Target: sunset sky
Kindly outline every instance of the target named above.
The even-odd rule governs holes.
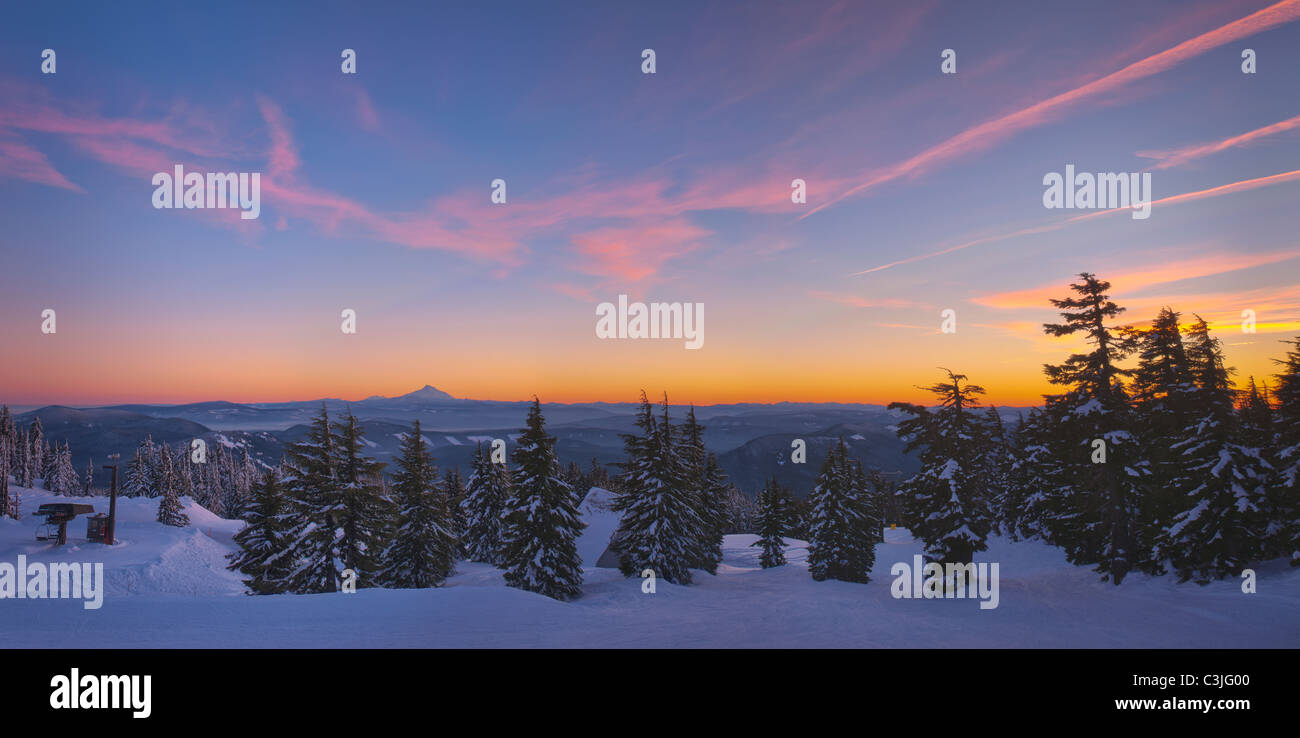
[[[942,366],[967,374],[997,404],[1032,405],[1048,390],[1041,364],[1060,361],[1080,344],[1044,336],[1041,327],[1080,270],[1108,279],[1130,322],[1149,321],[1163,305],[1211,321],[1241,379],[1270,375],[1300,320],[1300,0],[1284,2],[811,2],[523,2],[395,5],[366,3],[22,4],[8,8],[0,32],[0,398],[11,405],[296,400],[396,395],[430,384],[461,398],[624,402],[665,388],[676,403],[921,400]],[[1043,208],[1043,177],[1070,164],[1085,172],[1151,172],[1156,203],[1150,216]],[[261,218],[242,221],[235,210],[154,210],[152,177],[179,164],[192,171],[261,172]],[[595,306],[623,294],[633,300],[704,303],[705,347],[686,351],[681,340],[598,340]],[[357,50],[357,75],[340,73],[342,49]],[[808,203],[791,203],[791,179],[807,180]],[[942,49],[957,51],[957,74],[940,73]],[[357,310],[357,334],[340,332],[342,309]],[[939,332],[941,310],[956,310],[957,333]],[[507,181],[507,204],[489,202],[494,178]],[[41,311],[57,310],[57,334],[41,333]],[[44,48],[57,51],[57,74],[40,73]],[[655,49],[657,73],[641,73],[641,51]],[[1242,74],[1244,48],[1256,51],[1258,73]],[[1256,311],[1257,334],[1241,332],[1244,309]]]

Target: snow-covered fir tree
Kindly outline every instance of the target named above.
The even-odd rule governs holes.
[[[1001,528],[1011,540],[1022,540],[1044,535],[1034,518],[1033,512],[1036,508],[1032,501],[1038,500],[1049,483],[1041,471],[1047,467],[1047,457],[1051,452],[1047,439],[1050,432],[1045,414],[1037,408],[1032,408],[1027,415],[1022,417],[1011,432],[1008,446],[1013,458],[1007,477],[1007,487],[1001,498],[1001,508],[998,514],[1001,521]]]
[[[27,431],[23,428],[16,428],[15,446],[13,450],[13,470],[15,482],[21,487],[31,487],[34,474],[32,468],[30,444],[27,439]]]
[[[503,561],[503,530],[506,507],[510,498],[510,479],[508,467],[504,464],[493,464],[480,442],[473,458],[466,496],[461,506],[462,517],[465,522],[463,545],[467,557],[472,561],[501,565]]]
[[[43,427],[40,417],[36,415],[30,423],[27,436],[31,454],[31,464],[34,475],[43,475],[48,462],[47,457],[48,445],[44,436]]]
[[[454,572],[458,542],[453,529],[454,519],[447,496],[439,489],[438,471],[421,432],[420,423],[416,419],[412,431],[404,437],[393,477],[392,491],[397,508],[396,527],[391,541],[385,552],[380,581],[385,587],[402,588],[426,588],[439,586]]]
[[[184,513],[179,493],[178,481],[175,466],[171,453],[164,446],[159,456],[155,478],[156,494],[160,499],[157,512],[157,521],[166,525],[178,527],[189,526],[189,517]]]
[[[1139,361],[1132,373],[1128,392],[1135,407],[1133,427],[1151,464],[1151,471],[1141,503],[1141,526],[1155,532],[1167,529],[1174,516],[1185,509],[1183,495],[1173,482],[1184,470],[1184,454],[1173,446],[1183,438],[1186,430],[1196,419],[1196,390],[1180,324],[1180,315],[1165,306],[1149,328],[1127,328],[1124,333],[1133,340]]]
[[[81,482],[73,466],[72,457],[68,444],[65,443],[50,454],[51,462],[43,482],[46,489],[59,496],[77,496],[81,491]]]
[[[285,591],[296,593],[338,592],[341,570],[337,548],[338,528],[342,507],[342,494],[338,471],[338,441],[326,409],[323,405],[320,414],[313,419],[306,437],[301,441],[288,444],[285,453],[283,485],[286,491],[287,503],[282,517],[290,524],[289,540],[294,561],[278,585]]]
[[[1246,387],[1238,392],[1237,433],[1239,443],[1248,448],[1260,449],[1262,457],[1270,464],[1270,473],[1267,485],[1267,518],[1259,545],[1261,558],[1270,559],[1289,554],[1287,535],[1289,524],[1276,442],[1276,425],[1273,408],[1268,397],[1268,388],[1257,384],[1255,378],[1250,376]]]
[[[1231,369],[1225,367],[1219,340],[1210,336],[1207,323],[1199,318],[1188,330],[1189,344],[1187,353],[1195,388],[1193,400],[1200,416],[1172,446],[1183,458],[1183,470],[1171,480],[1171,486],[1182,494],[1183,508],[1167,531],[1158,538],[1160,552],[1170,558],[1183,581],[1193,578],[1202,583],[1229,575],[1236,575],[1263,552],[1260,545],[1266,525],[1268,484],[1272,468],[1264,458],[1262,450],[1241,445],[1230,380]]]
[[[1143,525],[1142,507],[1150,468],[1143,445],[1137,436],[1122,379],[1129,372],[1118,364],[1133,350],[1133,340],[1107,323],[1125,310],[1109,299],[1110,284],[1084,272],[1080,282],[1071,284],[1073,296],[1050,302],[1061,311],[1064,323],[1044,325],[1044,332],[1053,336],[1083,335],[1092,348],[1088,353],[1073,354],[1062,364],[1044,366],[1049,382],[1068,388],[1065,394],[1046,396],[1045,425],[1050,434],[1043,440],[1051,452],[1042,455],[1044,488],[1030,499],[1032,517],[1051,543],[1062,547],[1071,563],[1095,565],[1104,577],[1118,584],[1134,567],[1154,572],[1160,569],[1152,554],[1151,531]]]
[[[985,550],[993,522],[993,503],[991,499],[987,455],[1001,453],[988,442],[995,432],[978,412],[978,396],[984,393],[984,388],[967,382],[967,376],[945,370],[949,378],[924,389],[935,395],[940,405],[932,412],[919,405],[895,402],[889,405],[890,410],[900,410],[912,416],[898,424],[898,436],[907,442],[906,451],[920,451],[921,469],[900,487],[911,522],[911,532],[924,543],[927,554],[940,563],[971,563],[975,552]]]
[[[623,465],[623,491],[614,499],[613,508],[622,515],[613,538],[619,555],[621,571],[627,576],[641,576],[645,570],[652,570],[658,579],[678,584],[688,584],[692,582],[691,567],[698,564],[702,551],[701,540],[704,526],[686,460],[682,457],[668,413],[667,396],[662,403],[662,418],[656,419],[643,391],[635,423],[642,434],[624,434],[627,461]]]
[[[122,495],[129,497],[153,496],[155,487],[155,471],[157,464],[157,449],[150,435],[145,437],[138,445],[132,458],[128,465],[122,488]]]
[[[881,535],[878,515],[879,505],[872,500],[872,491],[866,487],[866,478],[860,467],[849,459],[847,446],[841,438],[839,443],[831,448],[822,466],[809,500],[811,507],[809,528],[808,567],[813,579],[820,581],[828,579],[865,583],[874,564],[875,546]]]
[[[194,470],[197,465],[191,461],[190,454],[186,446],[182,445],[173,455],[173,469],[178,497],[189,497],[194,500]],[[167,451],[165,444],[163,450]]]
[[[94,494],[95,490],[94,485],[94,466],[93,459],[88,459],[85,472],[81,478],[82,487],[80,495],[88,497]]]
[[[733,484],[729,483],[723,496],[726,513],[724,534],[740,534],[757,532],[757,502]]]
[[[14,450],[17,438],[15,425],[8,407],[0,406],[0,517],[8,516],[10,511],[10,499],[9,477],[14,471]]]
[[[221,517],[236,517],[226,513],[222,498],[220,480],[220,471],[226,455],[225,447],[221,444],[213,444],[208,450],[204,461],[193,465],[191,470],[192,484],[192,493],[195,501],[206,509]]]
[[[243,516],[243,511],[251,496],[253,487],[258,478],[258,465],[249,454],[246,447],[241,447],[238,460],[234,464],[234,470],[233,481],[230,487],[222,491],[222,506],[228,516],[232,518],[239,518]]]
[[[392,523],[393,510],[390,502],[384,495],[382,476],[383,464],[364,455],[364,430],[353,414],[349,412],[336,426],[338,459],[337,472],[339,499],[335,520],[338,530],[336,544],[341,565],[355,573],[358,587],[375,586],[380,556],[387,544],[386,535]]]
[[[268,469],[254,488],[243,518],[246,524],[232,539],[241,550],[228,555],[228,568],[244,575],[244,583],[251,594],[272,594],[282,592],[283,583],[294,561],[288,523],[285,517],[286,501],[277,470]]]
[[[774,478],[769,478],[758,497],[757,523],[759,539],[750,546],[761,548],[760,563],[763,568],[772,568],[786,564],[784,537],[789,527],[791,510],[789,493],[777,483]]]
[[[982,468],[978,473],[984,481],[992,533],[1003,532],[1004,512],[1008,506],[1007,496],[1011,493],[1013,472],[1019,457],[1012,445],[1013,435],[1006,427],[996,407],[987,406],[982,419],[987,434],[978,460]]]
[[[446,469],[439,489],[444,498],[444,503],[450,517],[447,522],[457,545],[456,552],[457,559],[466,556],[463,542],[467,523],[462,510],[467,493],[465,482],[457,466],[453,466]]]
[[[577,492],[563,481],[554,449],[555,438],[546,433],[539,400],[535,398],[528,415],[526,427],[520,436],[513,456],[517,465],[505,526],[504,577],[507,585],[562,600],[576,598],[581,594],[582,568],[575,540],[585,525],[579,517]]]
[[[695,515],[700,524],[696,534],[694,561],[690,566],[715,575],[722,558],[722,547],[726,517],[725,497],[727,484],[725,475],[721,472],[715,455],[707,451],[703,439],[704,427],[697,422],[694,407],[690,406],[678,436],[680,440],[678,454],[683,464],[683,473],[688,489],[694,497]]]
[[[1291,557],[1292,566],[1300,566],[1300,336],[1285,342],[1292,347],[1281,360],[1274,360],[1280,367],[1278,374],[1274,375],[1276,406],[1275,421],[1277,460],[1279,479],[1272,506],[1276,517],[1280,522],[1275,536],[1278,542],[1272,547]]]

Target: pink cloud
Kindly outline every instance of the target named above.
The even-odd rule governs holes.
[[[1111,294],[1135,293],[1151,286],[1216,275],[1289,261],[1300,257],[1300,249],[1259,254],[1214,253],[1198,257],[1164,262],[1132,269],[1126,272],[1103,276],[1112,286]],[[972,302],[989,307],[1007,309],[1042,308],[1049,305],[1049,299],[1060,297],[1065,291],[1065,282],[1055,282],[1028,289],[996,293],[973,298]]]
[[[1137,156],[1160,160],[1151,169],[1165,169],[1177,166],[1193,160],[1229,149],[1244,146],[1256,140],[1300,127],[1300,115],[1219,141],[1205,143],[1164,151],[1138,151]]]
[[[575,237],[576,251],[584,258],[575,266],[579,270],[589,274],[632,282],[638,282],[656,274],[664,262],[694,250],[702,239],[711,234],[707,230],[697,227],[682,219],[656,221],[624,227],[598,229]]]
[[[82,188],[70,181],[53,167],[43,153],[29,146],[15,136],[7,135],[0,129],[0,177],[8,177],[78,192],[85,192]]]
[[[369,95],[364,88],[357,86],[355,90],[357,101],[357,107],[356,111],[358,122],[362,129],[372,133],[379,132],[381,125],[378,114]]]
[[[444,195],[415,211],[383,212],[359,200],[311,183],[304,175],[290,119],[276,102],[262,95],[255,98],[269,141],[260,152],[225,139],[216,131],[216,117],[175,102],[160,120],[106,117],[75,103],[58,103],[43,89],[0,81],[0,86],[19,93],[0,115],[0,141],[8,154],[0,174],[70,189],[77,188],[50,165],[42,153],[24,143],[15,131],[26,130],[60,136],[83,154],[134,177],[147,177],[181,163],[190,171],[226,170],[232,161],[264,157],[261,185],[264,208],[270,208],[277,231],[287,228],[290,222],[305,224],[331,236],[370,238],[411,248],[442,250],[509,268],[518,267],[530,251],[524,241],[549,235],[568,239],[578,260],[569,265],[579,273],[636,281],[648,279],[672,259],[694,251],[709,233],[689,220],[693,212],[736,208],[759,213],[793,212],[802,206],[790,202],[791,178],[807,177],[811,198],[845,182],[820,175],[811,167],[772,163],[761,169],[735,167],[682,175],[671,162],[633,177],[611,180],[590,169],[564,175],[527,193],[512,191],[509,205],[493,205],[486,187]],[[379,123],[368,94],[357,91],[358,113],[364,126]],[[233,221],[217,214],[214,221],[260,231],[254,221]]]

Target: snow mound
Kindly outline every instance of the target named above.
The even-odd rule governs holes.
[[[578,552],[581,558],[584,568],[595,568],[602,553],[607,549],[610,540],[619,523],[620,514],[612,509],[615,494],[600,487],[591,487],[578,509],[582,520],[587,526],[581,533],[577,541]]]
[[[104,564],[105,596],[151,594],[174,595],[237,595],[245,592],[239,574],[226,570],[227,555],[237,549],[231,538],[243,525],[242,521],[222,519],[186,497],[182,498],[184,512],[190,517],[189,527],[169,527],[156,521],[158,498],[118,497],[114,546],[86,541],[86,515],[79,516],[68,525],[68,544],[58,547],[35,539],[36,530],[44,521],[33,513],[44,503],[73,502],[92,505],[97,513],[110,510],[107,496],[77,497],[58,497],[45,490],[21,489],[23,519],[0,525],[0,560],[13,562],[20,553],[30,562],[79,562]]]

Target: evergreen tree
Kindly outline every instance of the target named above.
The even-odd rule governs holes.
[[[244,510],[251,496],[253,486],[258,477],[257,465],[248,454],[247,448],[241,447],[240,452],[240,457],[235,467],[234,483],[229,489],[221,491],[223,508],[226,516],[233,519],[243,517]]]
[[[728,483],[723,495],[726,512],[724,534],[744,534],[756,532],[756,525],[757,509],[756,502],[745,494],[733,484]],[[796,535],[793,531],[798,530],[796,522],[790,535]],[[794,514],[793,519],[798,520],[798,516]]]
[[[94,465],[92,459],[88,459],[86,470],[82,478],[82,496],[89,497],[94,493]]]
[[[1011,443],[1012,435],[1006,428],[996,407],[990,406],[985,409],[983,424],[988,435],[983,439],[983,448],[979,455],[979,475],[983,480],[990,518],[990,527],[992,532],[1001,534],[1007,506],[1007,497],[1011,493],[1013,473],[1018,457]]]
[[[359,587],[375,586],[375,575],[379,567],[378,559],[386,545],[385,536],[392,521],[391,504],[384,498],[381,480],[383,464],[363,455],[364,443],[364,431],[355,417],[349,412],[344,420],[336,425],[338,460],[337,467],[338,503],[334,521],[338,528],[336,543],[339,558],[343,568],[354,571]]]
[[[1200,409],[1200,417],[1172,447],[1183,455],[1184,471],[1171,482],[1174,488],[1184,493],[1185,507],[1160,541],[1160,550],[1173,561],[1183,581],[1194,577],[1200,583],[1238,573],[1263,551],[1259,544],[1266,526],[1267,485],[1271,468],[1260,450],[1240,444],[1230,379],[1231,369],[1224,366],[1220,342],[1209,335],[1208,325],[1200,317],[1189,329],[1188,355],[1195,386],[1194,405]]]
[[[1292,566],[1300,566],[1300,336],[1284,342],[1294,347],[1287,351],[1285,358],[1274,361],[1282,368],[1275,377],[1276,383],[1275,395],[1277,404],[1275,418],[1277,461],[1279,468],[1279,482],[1272,505],[1279,529],[1275,534],[1276,543],[1274,547],[1290,557]]]
[[[404,438],[393,479],[393,488],[397,509],[397,525],[392,542],[386,552],[381,581],[385,586],[399,588],[424,588],[440,586],[454,571],[458,543],[452,525],[453,518],[449,498],[439,490],[436,465],[421,433],[420,424],[416,419],[412,432]]]
[[[1259,450],[1261,456],[1269,465],[1269,475],[1266,483],[1267,493],[1267,518],[1259,544],[1260,558],[1268,559],[1289,554],[1286,537],[1289,528],[1278,457],[1278,450],[1275,444],[1276,438],[1274,411],[1267,397],[1267,387],[1260,388],[1251,375],[1246,388],[1236,393],[1239,403],[1236,417],[1238,441],[1246,448]]]
[[[576,461],[570,461],[563,476],[565,481],[575,490],[581,492],[588,489],[587,481],[579,466]]]
[[[18,441],[15,425],[8,406],[0,406],[0,517],[10,516],[11,506],[11,496],[9,486],[9,477],[12,472],[16,474],[14,454],[15,446]]]
[[[1009,446],[1013,459],[1008,475],[1007,488],[999,515],[1003,529],[1011,540],[1027,539],[1045,534],[1042,526],[1034,519],[1033,511],[1039,508],[1048,484],[1041,471],[1047,466],[1046,458],[1052,453],[1046,440],[1050,432],[1045,413],[1034,407],[1017,425],[1010,438]]]
[[[750,546],[761,547],[760,562],[762,568],[771,568],[784,565],[786,561],[784,550],[785,546],[784,540],[790,521],[790,498],[786,490],[780,487],[774,478],[769,478],[758,498],[758,521],[759,539]]]
[[[27,437],[27,429],[19,429],[16,438],[16,446],[14,450],[14,460],[15,480],[18,486],[30,488],[33,483],[34,474],[30,444]]]
[[[252,594],[279,594],[293,562],[289,527],[285,518],[286,500],[277,470],[268,469],[254,488],[244,518],[246,525],[232,537],[241,550],[228,555],[229,569],[238,571],[245,576],[244,583]]]
[[[966,383],[966,376],[946,370],[949,379],[924,388],[939,399],[939,408],[934,412],[910,403],[891,403],[890,409],[903,411],[913,416],[899,423],[897,433],[907,444],[907,452],[920,450],[921,470],[901,486],[907,502],[913,534],[924,542],[927,553],[941,563],[972,563],[974,553],[987,549],[986,539],[993,525],[993,512],[988,492],[988,466],[983,457],[989,452],[989,439],[994,433],[975,411],[979,406],[977,396],[984,393],[983,387]]]
[[[457,466],[452,466],[446,470],[439,490],[443,498],[443,503],[449,516],[445,522],[449,527],[456,542],[455,554],[458,559],[468,554],[464,548],[464,539],[467,522],[464,516],[462,507],[467,495],[465,484]]]
[[[340,569],[337,547],[338,527],[343,505],[338,469],[337,439],[326,409],[323,404],[321,412],[312,422],[306,438],[302,441],[288,444],[285,451],[285,477],[282,481],[288,497],[283,517],[291,526],[289,534],[294,560],[284,577],[276,583],[282,590],[297,593],[337,592],[339,587]]]
[[[189,517],[183,512],[178,487],[175,465],[170,454],[164,446],[163,452],[159,456],[159,461],[155,476],[156,494],[160,499],[157,514],[157,521],[166,525],[178,527],[189,526]]]
[[[43,465],[41,473],[42,485],[44,489],[53,491],[56,481],[58,462],[57,446],[52,448],[47,443],[44,449],[39,456],[43,459]]]
[[[1075,296],[1050,301],[1060,310],[1064,323],[1044,325],[1044,332],[1055,337],[1082,334],[1093,347],[1088,353],[1072,355],[1062,364],[1043,367],[1049,382],[1068,388],[1064,394],[1046,397],[1049,454],[1043,455],[1045,488],[1036,495],[1034,515],[1052,543],[1063,547],[1071,563],[1093,565],[1117,586],[1135,566],[1154,572],[1160,569],[1151,552],[1151,531],[1143,525],[1144,480],[1150,475],[1150,466],[1137,436],[1122,379],[1129,372],[1118,365],[1133,349],[1133,339],[1106,324],[1125,310],[1108,297],[1110,284],[1084,272],[1079,283],[1070,284]]]
[[[183,446],[176,451],[173,457],[173,473],[175,478],[176,492],[178,498],[189,497],[194,501],[194,486],[192,469],[196,465],[190,460],[189,451]],[[168,449],[164,446],[163,451],[167,453]],[[219,515],[221,511],[211,511]]]
[[[856,466],[849,460],[847,447],[842,439],[828,453],[810,496],[811,512],[808,568],[814,580],[821,581],[828,579],[865,583],[874,564],[874,547],[880,536],[880,520],[872,517],[879,508],[871,500],[860,466]]]
[[[576,543],[577,536],[585,526],[578,512],[579,501],[574,490],[562,481],[554,448],[555,438],[546,434],[539,400],[535,399],[515,452],[518,469],[506,519],[504,568],[506,585],[546,595],[559,600],[573,599],[581,594],[582,570]]]
[[[726,517],[725,496],[727,479],[718,466],[716,456],[708,452],[703,441],[704,427],[697,422],[693,406],[691,406],[679,434],[680,444],[678,455],[683,463],[683,471],[688,491],[692,494],[695,517],[699,522],[699,528],[692,534],[695,541],[692,568],[702,569],[714,575],[722,559],[722,547]]]
[[[605,467],[599,463],[597,458],[593,457],[588,470],[585,483],[588,488],[593,487],[609,490],[611,481],[609,474]]]
[[[503,464],[492,464],[480,442],[473,458],[467,493],[461,508],[465,522],[464,547],[468,558],[473,561],[500,565],[504,562],[503,531],[506,507],[510,499],[510,480],[508,468]]]
[[[692,489],[686,466],[680,456],[668,414],[667,396],[662,403],[662,419],[656,421],[643,391],[636,422],[643,435],[623,435],[628,459],[624,466],[624,490],[614,501],[613,508],[622,514],[613,538],[620,557],[620,570],[627,576],[639,576],[648,568],[658,579],[679,584],[691,584],[691,567],[699,563],[701,555],[701,533],[704,527],[699,515],[698,494]]]
[[[1124,331],[1137,348],[1138,364],[1131,376],[1129,393],[1135,406],[1134,429],[1151,463],[1151,473],[1141,505],[1141,525],[1152,532],[1168,529],[1174,515],[1182,511],[1184,501],[1173,481],[1182,473],[1184,462],[1181,452],[1174,447],[1194,419],[1196,408],[1196,389],[1179,322],[1181,316],[1166,306],[1147,329],[1129,328]]]
[[[128,465],[122,489],[123,496],[130,497],[152,496],[155,488],[155,473],[157,450],[150,435],[139,443],[131,460]]]
[[[48,446],[45,440],[42,423],[39,416],[35,416],[29,427],[28,436],[28,441],[30,445],[33,474],[43,474],[47,464],[47,452]]]
[[[81,490],[81,483],[73,466],[70,450],[66,442],[57,451],[49,454],[50,461],[49,469],[43,481],[46,489],[59,496],[76,496]]]

